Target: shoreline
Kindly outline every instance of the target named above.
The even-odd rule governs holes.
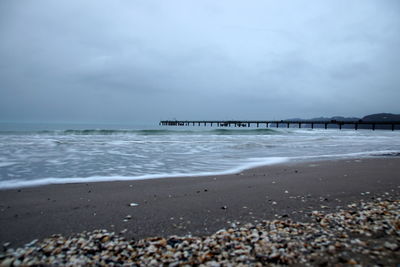
[[[71,235],[69,234],[96,229],[107,229],[111,231],[120,232],[128,239],[137,239],[152,236],[183,235],[190,234],[198,236],[212,233],[236,221],[244,223],[283,218],[304,221],[310,220],[309,212],[315,210],[335,211],[354,201],[373,199],[379,195],[387,193],[392,197],[398,198],[400,191],[400,181],[398,177],[400,170],[400,157],[386,157],[384,158],[367,158],[304,162],[290,162],[248,169],[236,174],[196,177],[151,179],[143,180],[64,184],[49,185],[16,189],[0,190],[1,216],[0,229],[8,229],[0,232],[0,242],[10,242],[13,247],[22,245],[34,239],[40,239],[56,234]],[[129,206],[134,202],[139,206]]]
[[[193,177],[200,178],[210,176],[215,176],[234,175],[241,172],[255,168],[271,166],[282,164],[289,164],[296,161],[289,160],[284,157],[271,157],[268,164],[266,161],[249,163],[240,167],[223,171],[191,173],[153,174],[138,176],[94,176],[82,178],[44,178],[31,181],[25,181],[21,182],[15,181],[19,186],[12,186],[0,187],[0,192],[3,190],[9,190],[18,189],[39,187],[53,185],[82,184],[95,183],[129,182],[134,181],[152,180],[163,179],[173,179]]]
[[[96,183],[101,183],[124,182],[149,180],[168,179],[175,179],[193,177],[198,178],[212,176],[218,176],[233,175],[253,169],[274,166],[296,164],[304,164],[316,162],[361,159],[380,159],[385,158],[389,159],[393,158],[400,157],[400,153],[397,151],[378,151],[374,152],[369,152],[366,157],[364,152],[331,156],[332,155],[323,155],[319,157],[315,156],[298,158],[300,157],[272,157],[268,158],[268,163],[264,160],[241,165],[241,166],[222,171],[209,172],[189,173],[155,174],[136,176],[93,176],[82,178],[43,178],[30,181],[17,181],[13,180],[11,185],[7,185],[11,182],[7,182],[6,186],[0,187],[0,192],[10,190],[32,188],[53,185],[81,184]],[[364,157],[359,156],[364,155]]]

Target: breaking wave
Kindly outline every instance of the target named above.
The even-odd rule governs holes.
[[[258,128],[256,129],[223,129],[201,130],[169,130],[155,129],[143,130],[115,129],[89,129],[79,130],[75,129],[61,130],[52,130],[30,131],[0,131],[0,135],[11,135],[9,134],[18,135],[131,135],[129,134],[138,135],[261,135],[282,134],[282,131],[278,131],[273,129],[267,128]]]

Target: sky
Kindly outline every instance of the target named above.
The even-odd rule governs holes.
[[[114,123],[157,122],[162,119],[247,119],[256,120],[261,119],[310,118],[322,116],[360,116],[381,112],[400,113],[400,1],[396,0],[284,0],[280,1],[258,0],[241,1],[233,0],[58,0],[0,0],[0,121],[29,122],[73,122]]]

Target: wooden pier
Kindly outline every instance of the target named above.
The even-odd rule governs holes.
[[[332,128],[336,128],[340,129],[344,128],[349,129],[370,129],[374,130],[377,129],[396,130],[400,129],[400,121],[365,121],[361,120],[353,121],[346,121],[332,120],[328,121],[306,120],[278,120],[256,121],[250,121],[246,120],[242,121],[235,120],[221,121],[200,120],[196,121],[191,121],[185,120],[181,121],[177,120],[163,120],[158,124],[165,126],[194,126],[239,127],[262,127],[291,128],[293,125],[297,128],[326,128],[324,129]]]

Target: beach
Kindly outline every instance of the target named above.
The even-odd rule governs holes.
[[[399,71],[400,13],[398,1],[358,1],[344,4],[336,1],[255,1],[250,3],[239,1],[99,1],[24,1],[2,0],[1,4],[0,83],[0,267],[27,266],[296,266],[400,266],[400,156]]]
[[[186,235],[202,236],[230,226],[232,222],[255,223],[262,220],[289,219],[296,221],[306,222],[311,220],[310,213],[315,210],[331,212],[345,208],[348,203],[373,200],[378,196],[386,195],[397,200],[400,192],[400,157],[385,158],[349,159],[340,160],[288,163],[250,169],[231,175],[155,179],[131,181],[65,184],[4,190],[0,190],[1,215],[0,222],[0,243],[9,242],[11,247],[17,247],[36,239],[41,239],[56,234],[67,235],[97,229],[105,229],[121,234],[128,239],[138,239],[155,236]]]

